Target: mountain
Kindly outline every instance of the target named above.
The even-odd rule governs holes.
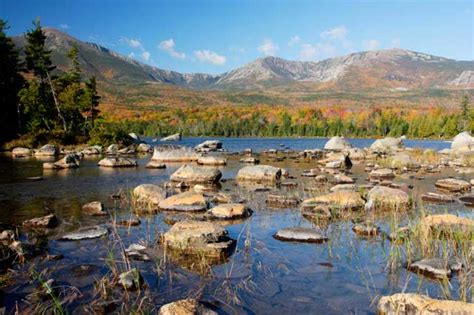
[[[178,72],[159,69],[142,63],[94,43],[81,41],[55,29],[46,28],[47,46],[53,51],[52,58],[60,70],[68,67],[66,52],[74,45],[78,46],[81,66],[87,76],[95,75],[98,79],[112,83],[165,83],[194,89],[235,90],[251,90],[266,89],[270,87],[283,88],[290,86],[295,89],[359,91],[363,90],[384,89],[388,91],[404,91],[416,89],[431,89],[435,88],[452,89],[474,88],[474,61],[458,61],[402,49],[395,49],[361,52],[316,62],[291,61],[276,57],[267,57],[258,59],[241,67],[220,75],[212,75],[201,73],[182,74]],[[19,47],[24,46],[25,40],[23,36],[13,38]]]

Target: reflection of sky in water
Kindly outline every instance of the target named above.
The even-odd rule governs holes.
[[[239,156],[229,156],[229,165],[222,169],[224,179],[230,179],[221,185],[223,191],[235,192],[242,196],[255,211],[252,217],[237,224],[227,226],[230,236],[238,240],[237,250],[228,262],[213,267],[213,277],[203,276],[176,265],[168,272],[157,275],[155,263],[134,262],[150,286],[157,305],[189,296],[199,287],[203,287],[203,300],[229,302],[217,304],[228,312],[269,313],[329,313],[333,314],[362,313],[373,313],[375,308],[371,301],[378,296],[402,291],[406,285],[406,292],[416,292],[420,277],[401,268],[391,273],[385,268],[391,243],[387,240],[358,238],[353,234],[351,221],[336,221],[326,227],[330,240],[329,244],[301,244],[276,241],[272,236],[278,229],[299,226],[312,227],[312,223],[301,217],[299,209],[268,209],[265,205],[265,192],[252,193],[237,185],[233,179],[242,164],[238,163]],[[61,283],[76,286],[82,291],[92,290],[94,281],[107,272],[103,260],[110,246],[102,239],[77,242],[56,242],[58,235],[82,226],[109,223],[108,219],[83,215],[80,209],[82,204],[95,200],[103,201],[114,216],[124,220],[130,216],[129,209],[120,205],[120,201],[114,201],[109,197],[120,190],[129,194],[132,188],[143,183],[162,184],[181,164],[169,164],[165,171],[144,168],[151,155],[138,158],[139,167],[130,169],[97,168],[98,157],[83,160],[79,169],[74,170],[42,173],[42,162],[33,158],[14,161],[7,157],[0,157],[0,202],[3,223],[17,223],[53,210],[63,223],[46,238],[48,252],[55,254],[64,254],[65,259],[55,262],[39,262],[38,268],[51,267],[51,276]],[[326,139],[222,139],[225,148],[231,151],[239,151],[248,147],[258,150],[279,147],[280,142],[294,149],[321,148]],[[132,228],[128,234],[125,229],[119,229],[126,245],[141,240],[153,244],[158,235],[170,228],[163,221],[169,214],[160,213],[141,217],[142,225]],[[300,177],[302,170],[317,167],[315,162],[287,160],[278,163],[261,155],[262,163],[287,168],[300,186],[288,193],[310,198],[310,193],[303,190],[303,186],[311,184],[311,179]],[[434,182],[439,178],[456,175],[449,169],[441,174],[424,174],[425,180],[412,179],[405,175],[396,178],[394,182],[414,184],[413,194],[417,195],[434,190]],[[432,211],[460,213],[465,216],[474,217],[471,211],[458,203],[450,205],[429,207]],[[11,295],[7,289],[6,304],[13,308],[15,299],[21,297],[30,289],[19,285]],[[440,289],[431,281],[424,280],[420,288],[434,296],[442,296]],[[355,165],[352,170],[358,184],[363,184],[366,177],[362,165]],[[93,265],[85,275],[75,272],[73,268],[79,263]],[[384,231],[389,231],[389,219],[387,215],[375,219]],[[423,146],[439,149],[450,145],[443,142],[425,141]],[[192,145],[200,143],[204,139],[187,139],[179,144]],[[234,292],[242,305],[230,302],[228,292]],[[90,303],[93,294],[85,294],[78,304]],[[353,140],[356,145],[370,146],[371,140]],[[42,181],[29,181],[24,178],[43,175]],[[249,249],[244,251],[245,240],[251,243]],[[451,292],[456,295],[456,277]],[[409,215],[419,213],[418,208]]]

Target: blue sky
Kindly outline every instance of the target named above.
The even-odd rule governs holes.
[[[273,55],[293,60],[319,60],[358,51],[398,47],[461,60],[473,60],[474,1],[340,1],[262,0],[244,1],[222,0],[157,1],[89,0],[0,0],[0,17],[7,20],[10,26],[9,35],[23,34],[31,25],[33,18],[40,17],[43,25],[60,29],[82,40],[95,42],[146,63],[165,69],[170,69],[182,72],[196,72],[219,73],[224,72],[266,55]]]

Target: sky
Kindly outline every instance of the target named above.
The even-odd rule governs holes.
[[[315,61],[359,51],[395,48],[402,48],[460,60],[474,60],[474,1],[397,1],[393,0],[365,1],[241,0],[177,0],[173,1],[147,0],[124,1],[120,0],[0,0],[0,18],[8,21],[10,29],[6,32],[10,35],[20,35],[32,27],[32,20],[39,17],[43,26],[56,28],[84,41],[94,42],[145,63],[164,69],[186,72],[223,73],[264,56],[276,56],[292,60]]]

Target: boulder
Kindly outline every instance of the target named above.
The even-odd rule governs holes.
[[[131,132],[133,133],[129,133],[128,136],[136,142],[140,142],[141,141],[139,136],[135,133]]]
[[[62,236],[59,240],[66,241],[72,241],[90,239],[98,238],[104,236],[108,234],[108,230],[105,228],[98,226],[94,226],[90,227],[82,228],[74,232],[69,233]]]
[[[119,148],[120,147],[116,144],[112,144],[108,146],[106,150],[106,154],[109,155],[114,155],[118,154]]]
[[[395,174],[391,169],[385,168],[380,168],[382,169],[377,169],[370,172],[369,175],[369,180],[377,182],[379,181],[390,180],[394,178],[395,178]]]
[[[134,198],[135,197],[137,202],[140,203],[150,205],[157,205],[166,198],[166,191],[162,188],[156,185],[150,184],[143,184],[134,188],[133,193]]]
[[[439,258],[425,258],[410,264],[407,269],[415,273],[425,275],[425,276],[440,279],[445,279],[451,277],[454,272],[459,272],[462,268],[462,263],[454,259],[447,261],[443,259]]]
[[[352,178],[346,175],[342,174],[338,174],[334,176],[334,184],[351,184],[355,183],[355,180]]]
[[[156,146],[151,160],[158,162],[192,162],[197,161],[200,155],[193,150],[189,148],[176,148],[162,147]]]
[[[166,164],[164,164],[158,161],[154,161],[152,160],[147,163],[146,168],[153,169],[164,169],[166,168]]]
[[[347,151],[347,152],[350,159],[354,161],[360,161],[365,159],[367,155],[365,151],[361,149],[357,148],[352,148]]]
[[[242,163],[253,164],[258,164],[260,162],[259,159],[249,156],[251,157],[247,157],[240,159],[241,164]]]
[[[203,194],[190,191],[171,196],[160,201],[158,207],[163,210],[174,211],[181,211],[188,212],[203,211],[207,210],[208,205],[206,199]]]
[[[136,151],[134,146],[130,146],[128,147],[124,147],[126,148],[119,149],[117,153],[121,155],[133,155],[137,152]]]
[[[141,143],[137,146],[136,151],[136,152],[143,153],[147,153],[151,151],[152,150],[152,146],[148,144],[144,143]]]
[[[474,151],[474,137],[472,137],[468,131],[464,131],[455,136],[451,145],[451,150],[457,153],[463,153],[470,152]]]
[[[23,224],[24,227],[33,228],[53,228],[58,226],[59,222],[57,218],[54,214],[50,214],[45,216],[31,219],[24,221]]]
[[[43,169],[67,169],[78,168],[80,165],[80,157],[76,154],[68,154],[56,162],[52,163],[43,163]]]
[[[17,147],[12,150],[12,156],[15,157],[19,158],[24,157],[28,157],[32,155],[32,150],[28,148],[21,147]]]
[[[235,246],[235,241],[228,237],[228,233],[222,226],[204,221],[181,221],[174,224],[167,232],[163,234],[162,241],[164,246],[173,250],[177,250],[184,253],[191,254],[196,254],[215,257],[221,257],[229,253],[231,249]]]
[[[163,138],[161,139],[159,140],[163,142],[166,141],[181,141],[181,133],[177,133]]]
[[[102,167],[137,167],[138,165],[136,161],[132,159],[128,158],[120,157],[106,157],[98,162],[98,165]]]
[[[368,192],[367,199],[366,210],[407,210],[410,205],[410,198],[407,193],[402,190],[383,186],[375,186]]]
[[[217,315],[218,313],[208,308],[194,299],[183,299],[185,300],[180,300],[170,303],[163,305],[159,310],[159,315]]]
[[[225,204],[220,204],[216,206],[209,210],[207,214],[214,219],[238,219],[245,218],[251,215],[252,211],[245,205],[240,203],[229,203]]]
[[[142,245],[138,244],[132,244],[128,246],[128,247],[124,252],[127,257],[135,260],[144,261],[151,261],[150,257],[146,254],[146,247]]]
[[[331,139],[327,141],[324,147],[325,150],[338,151],[348,150],[352,148],[352,145],[346,140],[342,137],[341,137],[336,136],[331,138]]]
[[[346,191],[350,190],[351,191],[355,191],[357,188],[358,187],[354,184],[338,184],[330,188],[330,192],[342,191]]]
[[[280,180],[281,174],[281,169],[279,168],[268,165],[256,165],[252,166],[246,166],[242,168],[238,171],[237,178],[238,181],[244,181],[265,182],[276,182]]]
[[[200,157],[197,161],[198,164],[203,165],[226,165],[226,161],[227,162],[225,158],[213,156],[202,156],[204,157]]]
[[[57,146],[50,144],[46,144],[38,150],[35,153],[36,156],[55,156],[59,154],[59,150]]]
[[[171,175],[170,180],[174,182],[195,183],[201,183],[214,184],[218,182],[223,174],[219,170],[211,168],[195,167],[186,164],[182,166]]]
[[[93,201],[82,206],[82,211],[88,214],[96,216],[103,216],[107,215],[107,212],[106,212],[102,203],[98,201]]]
[[[102,152],[102,147],[100,146],[90,146],[92,147],[88,147],[82,150],[81,153],[84,155],[100,155]]]
[[[377,315],[409,315],[414,314],[461,315],[468,315],[474,313],[474,304],[460,301],[442,300],[432,299],[424,295],[412,293],[400,293],[389,296],[382,297],[377,304]]]
[[[471,185],[469,182],[463,180],[451,178],[446,178],[448,179],[441,179],[436,181],[435,186],[436,187],[441,190],[453,193],[462,193],[470,191]]]
[[[318,230],[313,228],[293,227],[295,228],[285,228],[280,230],[272,236],[276,239],[283,241],[301,242],[314,243],[321,243],[325,242],[329,239]]]
[[[405,153],[399,153],[390,157],[390,168],[395,169],[405,169],[403,168],[410,170],[419,169],[420,165],[409,155]]]
[[[195,150],[200,151],[214,151],[222,148],[222,142],[218,140],[207,140],[202,143],[196,146],[195,149]]]
[[[331,210],[354,210],[354,211],[363,209],[365,202],[362,198],[358,192],[352,191],[337,191],[328,194],[313,198],[304,200],[302,204],[302,211],[306,208],[312,208],[316,207],[320,205],[324,205],[328,206]]]
[[[399,150],[404,148],[404,145],[403,140],[406,138],[403,136],[398,138],[388,137],[381,139],[376,140],[370,147],[370,150],[374,152],[381,153],[386,153],[395,152]]]

